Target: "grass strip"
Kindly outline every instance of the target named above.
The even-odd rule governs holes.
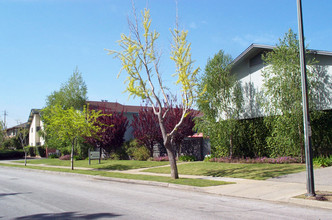
[[[181,164],[178,165],[178,170],[180,174],[195,175],[209,176],[218,177],[227,177],[249,179],[259,180],[263,180],[288,174],[300,172],[305,170],[305,165],[301,164],[237,164],[227,163],[205,162],[193,162],[195,163]],[[168,167],[158,167],[144,170],[144,172],[158,173],[169,174],[171,169]]]
[[[15,167],[30,169],[44,170],[60,172],[73,173],[89,175],[98,176],[117,178],[126,179],[140,180],[160,182],[176,184],[192,186],[199,187],[218,186],[219,185],[234,184],[233,182],[217,181],[201,179],[191,179],[187,178],[173,179],[169,177],[159,176],[155,176],[135,174],[130,174],[115,172],[102,171],[90,170],[80,170],[78,169],[74,170],[61,168],[51,167],[28,166],[26,167],[21,165],[1,164],[0,162],[0,166],[4,166]]]
[[[145,161],[123,160],[101,160],[101,164],[98,164],[98,160],[93,160],[91,161],[91,165],[89,165],[88,160],[76,160],[78,161],[74,161],[74,167],[82,167],[98,169],[117,170],[126,170],[153,167],[167,165],[170,163],[167,161]],[[32,160],[28,160],[27,164],[43,164],[53,166],[70,166],[70,161],[68,160],[50,159],[34,159]],[[24,161],[20,160],[22,161],[16,161],[14,162],[20,163],[24,163]]]

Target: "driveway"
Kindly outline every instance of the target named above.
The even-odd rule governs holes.
[[[332,186],[332,167],[325,167],[327,168],[322,168],[314,169],[314,181],[315,185],[319,185]],[[292,174],[290,174],[274,178],[271,178],[267,180],[269,181],[274,181],[294,183],[306,183],[306,171],[298,173]]]

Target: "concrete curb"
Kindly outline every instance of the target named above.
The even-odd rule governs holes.
[[[303,206],[309,207],[322,208],[327,209],[331,209],[332,211],[332,202],[321,201],[313,200],[304,199],[294,198],[290,198],[289,201],[291,203]]]

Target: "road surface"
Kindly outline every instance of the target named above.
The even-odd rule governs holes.
[[[114,218],[123,219],[245,219],[323,219],[332,219],[332,210],[304,207],[283,203],[276,203],[215,195],[178,189],[138,184],[122,183],[89,176],[13,168],[0,166],[0,219],[70,219],[110,219]]]

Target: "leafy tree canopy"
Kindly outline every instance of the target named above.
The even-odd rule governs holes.
[[[51,106],[47,109],[51,114],[44,115],[44,119],[47,125],[47,132],[56,133],[59,139],[64,141],[69,140],[72,146],[71,153],[71,166],[73,170],[73,159],[74,147],[79,137],[90,137],[96,135],[100,129],[100,127],[95,125],[98,123],[97,118],[101,116],[101,113],[93,110],[90,111],[88,108],[84,107],[82,111],[77,110],[72,107],[68,109],[64,109],[59,105],[54,105],[56,106]]]
[[[199,109],[204,115],[196,120],[196,126],[199,132],[203,132],[204,135],[209,137],[210,139],[213,152],[216,156],[232,156],[234,149],[233,143],[234,136],[237,132],[237,124],[242,112],[242,107],[243,99],[242,88],[233,75],[231,75],[231,65],[232,59],[230,55],[224,53],[221,49],[212,59],[209,59],[206,65],[204,73],[200,79],[199,87],[199,92],[202,94],[197,101]]]
[[[48,129],[48,123],[46,118],[52,117],[52,107],[59,105],[62,109],[66,110],[72,108],[79,110],[83,110],[84,106],[86,105],[87,95],[87,87],[83,79],[82,75],[77,68],[76,68],[71,76],[68,81],[61,85],[61,87],[58,91],[54,91],[51,95],[47,96],[46,101],[46,106],[41,113],[42,119],[45,123],[44,124],[44,130],[39,131],[40,135],[44,138],[47,146],[59,149],[66,147],[71,144],[70,139],[59,139],[56,130],[54,133]]]
[[[77,67],[72,74],[72,75],[66,83],[62,84],[60,89],[61,90],[52,92],[52,94],[47,97],[46,102],[46,106],[52,106],[59,105],[64,109],[68,109],[72,107],[76,109],[82,110],[84,105],[86,104],[87,96],[87,87],[83,79],[82,75],[79,71]]]
[[[151,158],[153,155],[153,148],[154,144],[158,143],[163,146],[163,140],[162,135],[160,130],[157,116],[153,112],[153,108],[145,107],[140,110],[138,116],[134,115],[134,119],[131,124],[133,128],[133,135],[138,141],[149,149]],[[184,138],[194,134],[194,118],[198,113],[190,108],[187,115],[184,119],[182,123],[173,137],[173,143],[176,147],[178,149],[181,143]],[[177,105],[175,106],[171,105],[171,108],[165,121],[165,125],[167,132],[170,132],[173,128],[182,115],[184,109]]]
[[[273,50],[262,57],[267,66],[263,71],[263,93],[265,98],[262,102],[264,111],[269,117],[265,117],[265,121],[267,125],[271,130],[271,136],[267,138],[268,147],[272,150],[272,156],[301,156],[302,160],[304,156],[303,123],[302,98],[300,61],[299,54],[299,43],[296,34],[290,29],[281,40],[279,38],[279,43]],[[315,105],[313,98],[316,85],[313,70],[317,63],[307,52],[307,72],[309,91],[309,105],[312,111]]]
[[[114,112],[110,114],[104,114],[100,115],[97,119],[97,123],[94,124],[99,127],[99,131],[93,136],[85,137],[85,140],[90,144],[98,148],[102,148],[108,153],[114,152],[116,150],[122,147],[122,145],[124,142],[124,137],[128,124],[128,120],[123,114],[123,112],[119,113],[118,112]]]

